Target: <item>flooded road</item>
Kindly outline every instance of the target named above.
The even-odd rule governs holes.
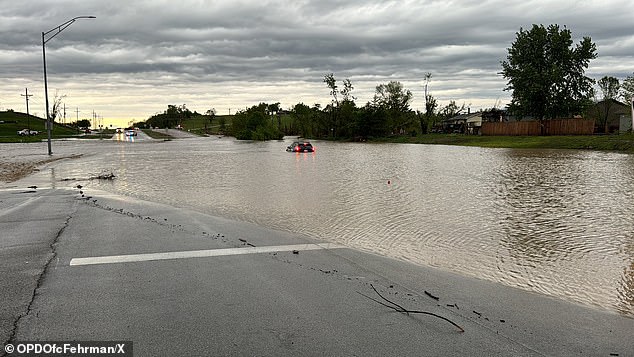
[[[65,179],[84,179],[104,170],[114,171],[118,179],[111,181],[88,180],[87,186],[140,199],[159,202],[311,236],[412,262],[440,268],[634,316],[634,155],[588,151],[497,149],[422,145],[313,142],[317,149],[316,153],[288,153],[283,150],[292,140],[264,142],[241,142],[228,138],[213,137],[158,142],[62,142],[54,144],[54,152],[62,154],[85,153],[82,158],[59,162],[37,174],[38,178],[62,186]],[[8,153],[19,144],[5,144]],[[19,152],[27,156],[30,148]]]

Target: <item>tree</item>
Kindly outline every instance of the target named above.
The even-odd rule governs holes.
[[[67,97],[65,96],[67,95],[59,95],[57,91],[56,91],[50,111],[49,117],[51,121],[55,121],[58,116],[63,103],[62,102],[63,98]]]
[[[392,81],[387,84],[378,85],[375,90],[375,94],[373,100],[373,105],[382,109],[387,113],[389,124],[393,132],[402,133],[412,117],[409,105],[412,98],[412,94],[410,90],[405,90],[402,84],[397,81]]]
[[[601,102],[599,106],[601,112],[599,118],[600,129],[603,129],[603,133],[608,133],[608,120],[614,106],[615,101],[617,101],[620,96],[620,84],[618,79],[614,77],[609,76],[605,76],[597,82],[600,88],[603,96]]]
[[[343,89],[339,90],[333,73],[329,73],[324,76],[324,81],[330,90],[330,94],[332,98],[331,104],[326,108],[330,114],[329,122],[327,124],[330,134],[335,137],[345,135],[350,135],[349,131],[354,121],[354,116],[356,109],[356,105],[354,102],[355,97],[351,93],[354,88],[350,80],[346,78],[343,82]],[[341,94],[342,100],[339,100],[339,94]]]
[[[185,119],[189,119],[193,114],[184,104],[180,106],[170,105],[169,104],[167,109],[162,113],[158,113],[150,117],[146,122],[149,126],[154,127],[158,127],[167,128],[174,127],[176,123],[181,123]]]
[[[569,117],[575,114],[580,114],[590,104],[593,93],[592,85],[594,81],[583,74],[592,59],[596,58],[596,46],[589,37],[585,37],[572,49],[573,44],[571,32],[566,28],[560,29],[558,25],[550,25],[547,29],[542,25],[533,25],[531,30],[520,29],[514,42],[508,50],[507,61],[500,62],[503,69],[501,73],[508,81],[508,86],[504,89],[513,91],[511,104],[509,106],[510,111],[519,116],[531,116],[541,121],[548,118]]]
[[[264,103],[260,103],[260,104],[239,112],[234,115],[231,126],[232,133],[238,140],[258,140],[281,139],[283,136],[281,132],[273,124],[268,113],[268,104]]]
[[[351,95],[351,93],[354,88],[351,82],[348,78],[343,81],[344,87],[340,92],[341,93],[343,102],[348,102],[353,101],[357,98]]]
[[[333,73],[329,73],[324,76],[324,78],[323,82],[327,84],[327,85],[330,89],[330,95],[334,97],[333,98],[332,103],[337,105],[336,106],[338,107],[339,103],[337,96],[338,92],[335,78]]]
[[[634,72],[632,76],[628,76],[623,82],[621,86],[621,95],[624,99],[630,103],[634,98]]]
[[[432,76],[432,73],[428,72],[425,75],[425,112],[422,116],[420,113],[418,115],[422,134],[426,134],[431,121],[438,104],[436,100],[432,95],[428,93],[428,86]]]
[[[71,126],[78,128],[90,128],[91,124],[90,120],[86,119],[82,119],[71,124]]]
[[[215,108],[211,108],[205,112],[207,119],[205,122],[205,133],[208,133],[208,123],[210,127],[216,115],[216,111]]]

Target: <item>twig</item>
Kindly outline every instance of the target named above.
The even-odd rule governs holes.
[[[420,314],[429,315],[443,320],[448,322],[460,330],[460,332],[466,332],[462,327],[450,320],[444,317],[430,312],[424,311],[410,310],[406,309],[392,301],[382,296],[372,284],[369,284],[376,293],[380,297],[391,305],[386,304],[378,300],[359,292],[358,293],[363,296],[384,306],[392,309],[398,312],[404,313],[408,315],[411,314]]]
[[[428,291],[424,291],[425,294],[431,298],[438,301],[439,299],[439,297],[435,296],[429,292]]]
[[[372,284],[369,284],[376,293],[380,297],[384,300],[391,304],[400,308],[400,310],[396,310],[408,314],[408,312],[406,309],[399,305],[393,302],[382,296]]]

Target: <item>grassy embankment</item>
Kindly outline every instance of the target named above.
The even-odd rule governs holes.
[[[220,118],[223,118],[225,121],[225,126],[227,129],[231,126],[233,115],[217,115],[213,120],[210,125],[207,116],[195,116],[182,122],[183,129],[195,134],[203,136],[208,134],[212,135],[216,135],[220,133]],[[207,133],[205,129],[205,125],[207,125]]]
[[[46,120],[33,116],[28,116],[24,113],[4,111],[0,113],[0,132],[0,142],[36,142],[47,138],[46,127]],[[54,138],[69,137],[76,136],[78,133],[76,129],[63,125],[54,123],[51,136]],[[19,136],[17,132],[28,127],[32,130],[38,131],[39,135],[29,136]]]
[[[155,131],[150,129],[142,129],[142,131],[150,137],[154,139],[171,140],[173,137],[165,133],[159,131]]]
[[[378,142],[411,143],[424,144],[436,144],[503,148],[580,149],[618,151],[634,153],[634,134],[608,135],[574,136],[485,136],[454,134],[429,134],[415,137],[402,137],[384,138],[372,140]]]

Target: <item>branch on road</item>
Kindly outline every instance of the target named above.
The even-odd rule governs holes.
[[[429,315],[443,320],[448,322],[460,330],[460,332],[466,332],[462,327],[450,320],[442,316],[429,312],[425,311],[411,310],[406,309],[381,295],[374,286],[370,284],[375,293],[383,300],[387,302],[387,304],[381,301],[366,295],[362,293],[358,292],[359,294],[384,306],[392,309],[398,312],[408,314],[406,315],[413,314],[420,314]]]

